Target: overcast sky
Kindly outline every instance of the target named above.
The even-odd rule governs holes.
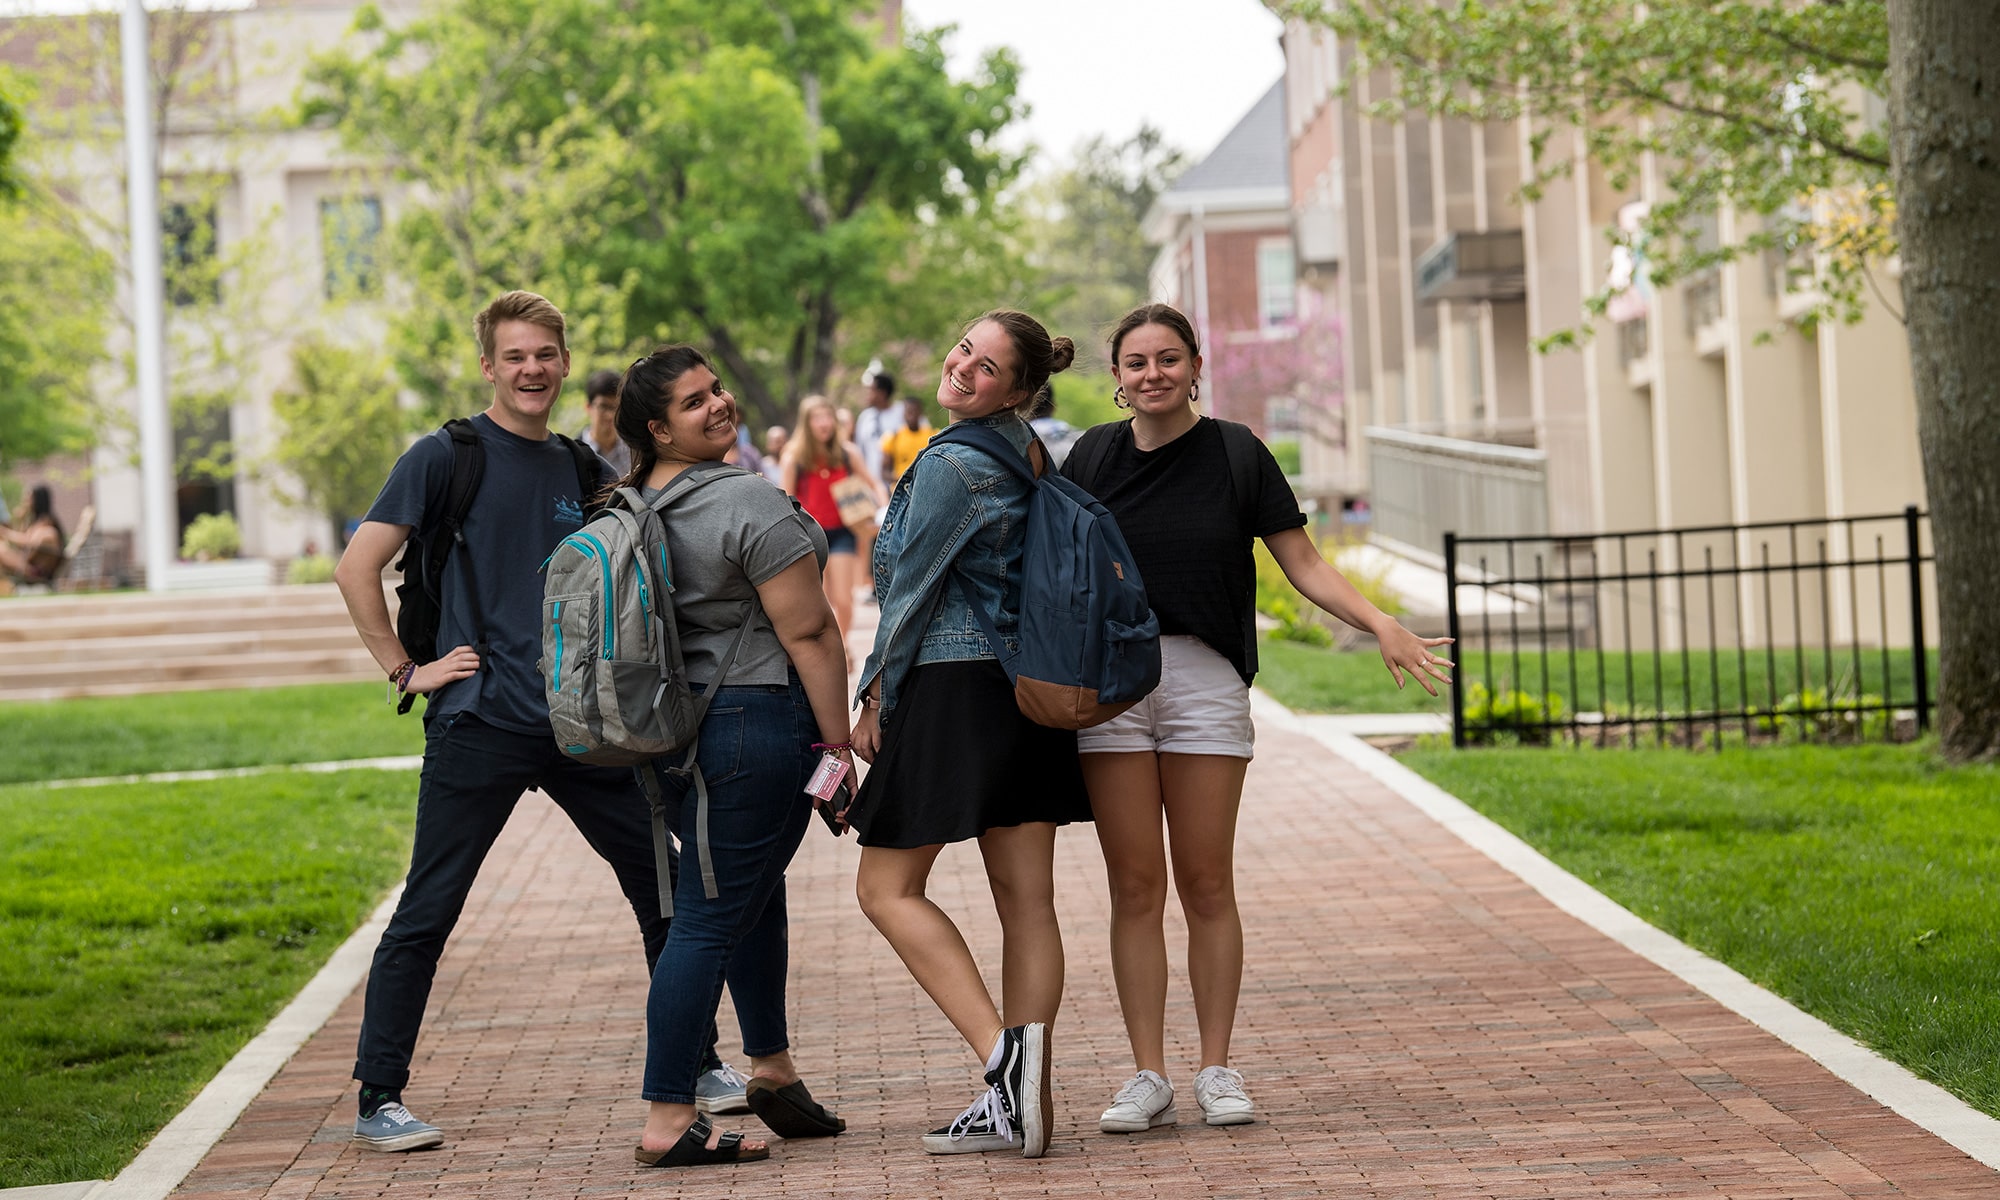
[[[904,0],[905,19],[930,28],[949,23],[959,27],[951,43],[954,71],[968,70],[989,47],[1011,45],[1023,66],[1022,93],[1033,109],[1025,133],[1057,159],[1066,158],[1076,142],[1095,133],[1123,140],[1148,120],[1198,161],[1282,74],[1281,23],[1257,0]]]
[[[1036,142],[1055,159],[1066,158],[1077,141],[1096,133],[1123,140],[1149,120],[1173,143],[1199,160],[1282,74],[1283,62],[1277,41],[1282,25],[1258,0],[903,0],[906,20],[928,27],[954,23],[959,30],[950,42],[955,72],[968,72],[986,50],[999,45],[1012,46],[1023,65],[1022,93],[1033,109],[1018,140]],[[0,14],[120,8],[114,0],[0,0]],[[181,0],[195,7],[240,7],[248,0]]]

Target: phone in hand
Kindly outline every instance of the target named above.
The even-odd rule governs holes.
[[[812,797],[821,817],[836,837],[843,835],[847,828],[842,819],[852,802],[851,771],[849,764],[828,751],[822,757],[805,789],[806,794]]]

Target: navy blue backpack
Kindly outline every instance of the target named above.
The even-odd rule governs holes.
[[[1009,655],[989,613],[973,611],[1014,687],[1018,708],[1035,723],[1061,729],[1083,729],[1109,721],[1148,695],[1161,681],[1159,624],[1148,603],[1140,574],[1113,516],[1087,492],[1048,468],[1047,452],[1037,439],[1029,452],[1039,456],[1039,471],[996,429],[959,422],[949,426],[930,443],[956,442],[982,450],[1026,481],[1030,489],[1021,584],[1020,651]]]

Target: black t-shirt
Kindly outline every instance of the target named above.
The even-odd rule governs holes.
[[[508,432],[483,413],[472,418],[482,443],[485,471],[463,527],[465,544],[453,550],[444,567],[437,654],[477,642],[468,578],[477,582],[479,615],[484,621],[490,652],[476,673],[433,694],[426,706],[426,721],[468,710],[496,728],[550,736],[547,703],[537,665],[541,652],[543,578],[539,569],[561,539],[582,526],[584,513],[574,458],[554,435],[538,443]],[[453,452],[442,438],[425,435],[401,456],[364,520],[423,528],[429,505],[443,505]],[[611,470],[599,460],[601,484],[611,481]]]
[[[1204,416],[1186,434],[1152,451],[1137,450],[1129,421],[1119,422],[1108,432],[1113,441],[1094,480],[1081,479],[1085,455],[1072,452],[1062,472],[1097,497],[1115,517],[1135,559],[1163,634],[1194,635],[1229,660],[1248,684],[1254,674],[1253,647],[1245,642],[1245,628],[1254,600],[1253,540],[1306,524],[1280,466],[1261,441],[1256,441],[1253,497],[1239,498],[1229,465],[1222,425]]]

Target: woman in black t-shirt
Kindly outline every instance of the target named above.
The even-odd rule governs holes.
[[[1247,688],[1256,670],[1253,541],[1261,537],[1296,589],[1346,623],[1377,636],[1386,666],[1400,687],[1408,675],[1434,694],[1452,663],[1431,651],[1450,639],[1420,639],[1374,607],[1323,557],[1304,527],[1306,521],[1270,452],[1247,427],[1196,414],[1202,360],[1193,327],[1177,309],[1156,303],[1129,312],[1110,338],[1119,402],[1133,417],[1089,431],[1068,456],[1063,473],[1102,501],[1117,519],[1144,580],[1162,631],[1163,681],[1151,696],[1113,721],[1079,733],[1079,751],[1109,875],[1114,975],[1137,1070],[1099,1120],[1104,1132],[1135,1132],[1175,1122],[1174,1092],[1166,1077],[1163,1031],[1167,969],[1163,917],[1169,850],[1189,933],[1188,966],[1202,1047],[1195,1091],[1206,1123],[1245,1124],[1255,1116],[1240,1074],[1227,1064],[1242,972],[1243,940],[1232,880],[1235,822],[1254,738]]]

